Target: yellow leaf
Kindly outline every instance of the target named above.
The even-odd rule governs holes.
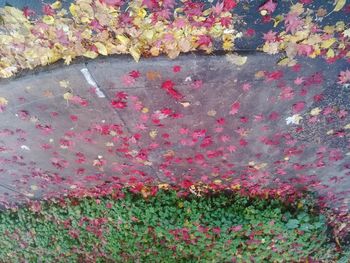
[[[158,56],[160,52],[160,49],[159,48],[154,46],[154,48],[153,46],[150,50],[151,55],[154,56]]]
[[[171,49],[173,50],[168,50],[167,53],[168,57],[172,59],[174,59],[180,54],[180,50],[176,49]]]
[[[233,46],[233,41],[230,39],[226,39],[225,41],[224,39],[223,45],[223,49],[227,51],[232,50],[234,45]]]
[[[155,139],[155,137],[156,137],[158,133],[157,130],[153,130],[149,132],[150,137],[153,139]]]
[[[335,0],[334,4],[335,6],[334,10],[333,11],[337,12],[341,10],[345,5],[346,4],[346,0]]]
[[[231,189],[234,190],[239,190],[241,188],[240,184],[234,184],[236,185],[231,185]]]
[[[160,184],[159,183],[158,188],[163,189],[168,189],[169,188],[169,184],[163,183],[165,184]]]
[[[97,57],[98,55],[99,54],[93,51],[88,51],[84,53],[83,56],[93,59]]]
[[[299,3],[296,4],[292,6],[291,5],[290,11],[291,9],[291,13],[295,13],[299,15],[301,15],[304,11],[304,9],[303,4]]]
[[[67,92],[63,94],[63,98],[66,100],[68,100],[72,99],[73,95],[69,92]]]
[[[332,135],[334,132],[334,130],[332,129],[326,132],[327,135]]]
[[[325,33],[329,34],[333,34],[335,29],[335,27],[334,26],[330,26],[328,25],[323,28],[325,29],[323,29]]]
[[[327,48],[328,48],[333,45],[336,41],[336,40],[335,38],[331,38],[322,42],[321,47],[326,49]]]
[[[277,27],[281,21],[283,21],[283,16],[281,15],[279,15],[275,17],[276,18],[272,20],[274,20],[274,25],[272,26]]]
[[[63,6],[62,5],[61,1],[57,1],[52,4],[51,5],[52,8],[55,9],[59,9]]]
[[[312,109],[310,113],[310,115],[315,116],[319,115],[319,114],[322,110],[320,108],[316,107],[317,108]]]
[[[31,185],[30,188],[34,191],[38,190],[39,189],[37,185]]]
[[[286,57],[278,61],[278,65],[283,66],[289,65],[288,64],[290,60],[290,58]]]
[[[70,11],[74,18],[75,17],[77,16],[77,6],[73,4],[71,4],[69,8]]]
[[[191,104],[188,102],[180,102],[181,105],[185,108],[189,107]]]
[[[178,43],[178,45],[180,49],[182,52],[186,52],[190,51],[191,47],[191,44],[189,40],[184,38],[182,39],[180,39]]]
[[[154,35],[154,31],[152,30],[147,30],[143,32],[143,36],[147,39],[152,40],[152,39]]]
[[[269,54],[274,55],[272,54],[277,54],[279,50],[279,44],[278,42],[274,42],[270,43],[266,42],[263,46],[263,51]]]
[[[260,70],[262,71],[257,71],[255,74],[255,78],[258,79],[260,79],[264,77],[265,75],[264,71]]]
[[[133,47],[132,46],[129,50],[130,53],[136,62],[138,62],[140,58],[141,54],[140,55],[140,50],[137,48]]]
[[[0,97],[0,106],[6,106],[8,104],[8,100],[3,97]]]
[[[94,43],[94,44],[98,50],[99,53],[106,56],[108,55],[108,52],[105,46],[105,45],[100,42],[98,42]]]
[[[337,32],[341,32],[345,30],[345,25],[344,21],[338,21],[336,24],[336,30]]]
[[[42,20],[45,24],[51,25],[54,24],[55,20],[54,17],[50,16],[47,16],[45,15]]]
[[[260,12],[260,13],[262,16],[266,16],[268,13],[268,11],[264,9],[263,8]]]
[[[236,54],[230,54],[226,55],[226,60],[231,63],[236,65],[240,66],[245,64],[247,60],[247,57],[245,56],[240,56]]]
[[[328,57],[326,58],[332,58],[336,55],[335,54],[333,49],[329,49],[327,52],[326,56]]]
[[[16,8],[8,6],[5,6],[4,9],[10,16],[6,16],[6,21],[9,20],[9,22],[25,22],[27,21],[26,17],[24,16],[22,11]],[[13,20],[14,18],[14,21]]]
[[[344,38],[345,37],[346,37],[350,38],[350,28],[349,28],[343,31]]]
[[[59,83],[60,87],[67,88],[69,87],[69,81],[67,80],[63,80],[59,81]]]
[[[83,23],[88,23],[92,20],[90,18],[86,17],[82,17],[81,20]]]
[[[64,61],[65,64],[68,65],[71,63],[72,59],[71,55],[67,55],[69,56],[65,56],[63,57]]]
[[[144,9],[142,8],[138,10],[137,15],[138,17],[143,18],[147,15],[147,11]]]
[[[207,115],[213,117],[218,113],[214,110],[211,110],[207,112]]]
[[[127,46],[130,40],[128,38],[123,35],[118,35],[117,38],[122,44],[126,46],[126,44]]]

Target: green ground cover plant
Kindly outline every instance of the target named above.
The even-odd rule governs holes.
[[[160,190],[146,196],[125,189],[120,192],[99,198],[71,198],[53,202],[35,202],[29,206],[20,208],[16,211],[2,212],[0,216],[0,262],[7,262],[308,262],[346,262],[336,245],[330,241],[325,217],[315,212],[309,201],[300,201],[296,204],[287,205],[276,199],[263,199],[244,197],[234,193],[219,193],[197,196],[193,194],[182,195],[176,190]]]

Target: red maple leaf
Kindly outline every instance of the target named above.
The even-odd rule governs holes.
[[[121,0],[100,0],[100,2],[110,6],[119,6],[123,4],[123,1]]]
[[[232,104],[230,114],[233,115],[237,114],[240,107],[240,103],[238,102],[236,102]]]
[[[273,0],[269,0],[265,2],[259,9],[260,10],[266,10],[268,13],[269,14],[273,13],[275,10],[277,6],[277,3]]]
[[[174,84],[171,80],[167,80],[163,82],[162,85],[162,89],[166,90],[174,88]]]
[[[126,107],[127,105],[127,103],[123,101],[119,100],[112,100],[111,104],[113,108],[118,109],[122,109]]]
[[[23,15],[27,18],[31,16],[35,15],[35,12],[28,7],[27,6],[23,8]]]
[[[288,13],[285,18],[286,32],[290,32],[289,31],[293,34],[303,25],[303,21],[300,20],[297,13]]]
[[[233,0],[224,0],[224,9],[225,11],[229,11],[236,7],[237,6],[237,2]]]
[[[129,72],[129,76],[135,79],[139,78],[141,74],[140,73],[140,72],[136,70],[132,70],[134,71]]]
[[[96,31],[100,31],[104,29],[104,28],[99,22],[97,19],[93,19],[90,23],[89,25]]]
[[[158,2],[157,0],[143,0],[142,3],[144,5],[149,9],[154,9],[158,7],[159,7]]]
[[[273,32],[272,30],[268,31],[267,33],[263,33],[263,39],[268,42],[272,42],[276,41],[276,38],[277,32]]]
[[[176,73],[181,71],[181,66],[177,65],[176,64],[173,68],[173,72]]]
[[[211,37],[207,35],[200,35],[198,40],[197,43],[200,46],[209,46],[212,41]]]
[[[165,9],[169,9],[170,7],[170,9],[174,8],[175,4],[175,0],[163,0],[163,6]]]
[[[42,8],[42,12],[46,15],[51,16],[55,14],[55,10],[48,4],[44,4]]]
[[[305,107],[305,102],[301,101],[302,102],[298,102],[294,104],[293,105],[293,111],[294,113],[298,113],[304,109]]]
[[[350,83],[350,70],[345,70],[347,71],[341,71],[339,75],[339,79],[338,77],[339,81],[336,83],[340,84],[343,84]]]
[[[183,95],[181,93],[174,89],[174,84],[171,80],[167,80],[163,82],[161,88],[167,92],[170,96],[177,100],[179,100],[183,98]]]
[[[269,81],[277,80],[283,77],[283,71],[275,71],[271,72],[266,72],[265,77],[266,75],[267,81]]]
[[[119,99],[119,100],[123,100],[127,99],[128,96],[127,93],[123,92],[117,92],[115,95],[115,97]]]

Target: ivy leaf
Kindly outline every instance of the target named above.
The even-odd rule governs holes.
[[[287,222],[286,227],[289,229],[296,229],[299,225],[299,221],[296,219],[291,219]]]

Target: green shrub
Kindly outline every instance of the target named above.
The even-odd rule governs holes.
[[[125,198],[115,200],[111,195],[99,199],[87,198],[65,200],[64,204],[52,203],[35,203],[30,207],[21,208],[15,212],[5,212],[0,215],[0,262],[20,262],[24,260],[28,262],[201,262],[283,262],[302,261],[309,259],[331,262],[341,257],[333,245],[328,239],[326,221],[322,215],[313,214],[308,207],[295,208],[284,204],[278,200],[267,200],[250,198],[224,193],[201,197],[190,195],[186,197],[178,197],[177,192],[161,190],[153,197],[144,198],[125,189]]]

